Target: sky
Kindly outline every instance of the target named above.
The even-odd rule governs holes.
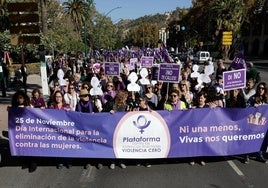
[[[158,13],[162,14],[166,12],[169,12],[174,10],[178,7],[183,8],[189,8],[191,5],[192,0],[95,0],[95,5],[98,12],[111,18],[114,23],[118,22],[122,19],[134,19],[145,16],[146,15],[153,15]],[[121,8],[116,8],[119,7]]]

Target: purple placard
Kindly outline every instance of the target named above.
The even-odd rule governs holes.
[[[235,89],[244,88],[246,87],[246,69],[240,69],[236,70],[223,72],[223,90],[228,91],[226,90],[231,90]]]
[[[150,57],[144,56],[142,57],[141,58],[141,67],[145,68],[149,68],[153,66],[154,58],[155,57]]]
[[[163,111],[154,111],[118,112],[114,114],[104,113],[99,113],[91,114],[60,110],[28,108],[13,108],[9,109],[9,127],[8,127],[10,150],[13,156],[33,156],[56,157],[99,158],[165,158],[182,157],[205,156],[223,156],[250,153],[259,151],[266,135],[267,129],[268,106],[264,105],[257,108],[253,107],[242,109],[234,109],[220,108],[214,109],[208,108],[183,110]]]
[[[165,64],[160,64],[159,69],[159,73],[158,80],[160,81],[174,83],[178,83],[179,81],[180,70],[180,66],[179,64],[163,63]]]
[[[242,53],[238,53],[234,58],[230,65],[231,68],[232,66],[232,69],[239,70],[237,69],[242,69],[246,68],[246,63],[244,55]]]
[[[109,76],[120,76],[120,64],[117,62],[105,62],[104,64],[105,74]]]
[[[128,68],[128,70],[134,70],[135,69],[135,65],[138,63],[138,58],[130,58],[130,60],[127,66]]]

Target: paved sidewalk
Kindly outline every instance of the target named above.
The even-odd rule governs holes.
[[[0,137],[2,137],[2,131],[8,129],[8,115],[7,108],[11,103],[11,99],[13,95],[15,92],[15,90],[8,89],[7,93],[5,94],[7,95],[6,97],[2,97],[2,91],[0,91]],[[27,93],[30,98],[31,94],[31,93],[34,88],[40,88],[41,90],[41,79],[40,75],[34,74],[33,75],[29,75],[27,79]],[[41,91],[42,93],[42,90]]]

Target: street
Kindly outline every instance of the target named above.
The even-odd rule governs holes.
[[[116,168],[114,171],[105,166],[102,170],[97,170],[94,166],[84,170],[82,166],[74,166],[70,169],[64,168],[60,170],[48,163],[43,165],[39,165],[37,169],[34,173],[28,173],[27,169],[21,169],[20,164],[9,164],[9,166],[0,167],[0,178],[2,186],[7,188],[16,187],[28,188],[41,187],[59,188],[63,187],[67,188],[80,187],[90,187],[94,188],[105,187],[117,188],[134,187],[185,187],[183,188],[192,187],[234,187],[238,188],[253,187],[259,188],[264,187],[268,183],[267,176],[267,165],[253,160],[247,165],[240,162],[238,158],[212,158],[207,161],[207,166],[197,165],[191,166],[186,162],[187,160],[170,161],[170,164],[161,163],[153,164],[151,168],[147,168],[142,166],[138,166],[132,165],[127,167],[127,169]]]
[[[8,141],[3,135],[0,143],[1,145],[0,149],[2,156],[2,160],[0,170],[0,177],[1,187],[10,188],[20,187],[21,188],[34,188],[38,187],[43,188],[83,188],[87,187],[96,188],[135,188],[160,188],[165,187],[176,188],[180,187],[185,188],[199,187],[204,188],[227,188],[231,187],[240,188],[259,188],[266,187],[268,183],[268,164],[262,163],[256,160],[253,154],[249,164],[242,163],[243,158],[241,156],[215,157],[205,158],[206,165],[202,166],[196,163],[194,166],[189,165],[189,159],[171,159],[151,160],[152,168],[147,168],[142,165],[135,165],[140,162],[134,160],[126,161],[127,169],[122,169],[118,166],[113,170],[109,169],[109,160],[103,160],[104,168],[99,170],[95,167],[96,161],[92,159],[76,159],[72,160],[72,167],[68,169],[67,168],[59,169],[56,168],[56,158],[44,158],[34,159],[38,166],[36,172],[29,173],[27,168],[23,170],[24,158],[10,156],[9,152]],[[0,131],[7,131],[8,122],[7,111],[6,109],[10,102],[13,91],[8,91],[6,98],[0,97],[1,104],[0,113],[1,113],[0,122]],[[267,74],[268,68],[266,61],[261,62],[253,62],[261,73],[262,81],[267,82],[268,78]],[[30,75],[28,78],[29,96],[32,89],[36,87],[40,87],[39,83],[41,83],[39,75]],[[84,165],[88,162],[92,162],[92,166],[84,170]]]

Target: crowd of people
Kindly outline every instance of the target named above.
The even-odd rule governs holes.
[[[47,59],[47,68],[48,82],[50,89],[50,97],[45,101],[39,89],[34,89],[30,98],[23,91],[19,91],[12,97],[12,107],[19,107],[48,108],[58,110],[68,110],[86,113],[97,113],[106,112],[113,113],[125,111],[182,110],[200,108],[244,108],[268,104],[267,86],[265,82],[260,82],[257,78],[256,70],[251,62],[247,72],[247,81],[246,88],[225,91],[222,89],[223,79],[223,72],[233,69],[225,66],[222,60],[216,60],[214,73],[210,75],[211,83],[205,83],[200,87],[196,87],[197,83],[197,78],[191,77],[191,73],[193,73],[193,62],[187,58],[185,62],[181,62],[180,81],[177,83],[169,83],[158,81],[152,82],[152,74],[153,70],[147,67],[148,73],[147,79],[151,82],[145,85],[137,82],[140,86],[140,91],[128,91],[127,86],[130,82],[127,76],[132,72],[136,72],[139,76],[139,66],[132,70],[128,70],[128,67],[124,65],[125,60],[121,60],[121,71],[120,76],[113,76],[105,75],[105,71],[100,61],[100,66],[94,66],[94,59],[89,62],[85,62],[80,59],[68,59],[60,58],[55,60]],[[89,95],[92,88],[91,79],[97,76],[103,95]],[[110,168],[114,170],[116,163],[123,168],[127,168],[123,161],[110,161]],[[62,168],[64,163],[70,164],[70,160],[66,160],[59,159],[58,168]],[[259,155],[259,159],[263,162],[267,162],[263,155],[266,150],[264,148]],[[249,163],[249,155],[245,155],[245,163]],[[197,160],[202,165],[206,164],[203,159]],[[191,159],[190,164],[194,166],[196,159]],[[204,67],[212,62],[204,62]],[[102,164],[98,162],[98,168],[102,168]],[[147,168],[151,165],[146,163]]]

